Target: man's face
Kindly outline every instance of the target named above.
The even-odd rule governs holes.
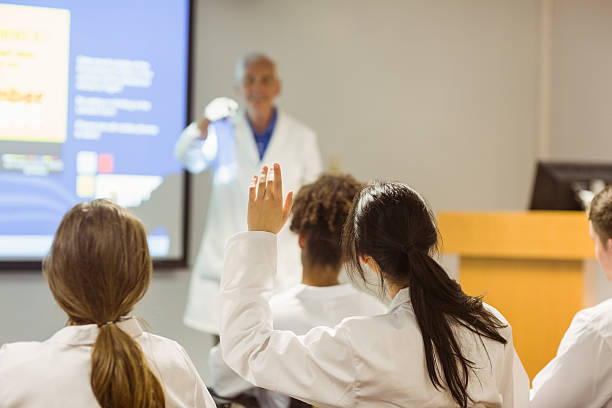
[[[592,222],[589,222],[589,229],[591,238],[595,241],[595,256],[605,273],[608,280],[612,282],[612,238],[607,239],[605,243],[602,240],[594,228]]]
[[[241,84],[239,84],[239,91],[246,104],[248,113],[253,116],[266,115],[270,112],[274,105],[274,101],[280,92],[280,82],[276,74],[275,67],[266,61],[262,60],[257,60],[250,63],[245,67],[245,72]]]

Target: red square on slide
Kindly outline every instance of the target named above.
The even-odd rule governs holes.
[[[104,153],[100,153],[98,156],[98,172],[101,173],[112,173],[114,168],[114,157],[112,154]]]

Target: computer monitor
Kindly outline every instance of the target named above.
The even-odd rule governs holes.
[[[583,210],[594,194],[608,184],[612,184],[612,164],[559,162],[538,162],[536,172],[530,207],[531,210]]]

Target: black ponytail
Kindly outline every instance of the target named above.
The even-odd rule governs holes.
[[[475,369],[474,363],[464,356],[453,328],[461,326],[477,334],[482,342],[483,337],[505,344],[506,340],[497,331],[506,326],[483,306],[482,299],[465,294],[458,283],[449,276],[433,257],[437,251],[438,232],[435,225],[433,215],[421,197],[406,185],[395,183],[377,183],[366,188],[356,197],[343,232],[343,249],[349,264],[349,272],[365,280],[365,273],[359,260],[360,255],[370,255],[381,269],[381,290],[385,290],[385,280],[399,287],[409,287],[411,302],[422,336],[427,369],[430,380],[436,389],[447,389],[460,407],[467,407],[470,397],[467,392],[470,371]]]

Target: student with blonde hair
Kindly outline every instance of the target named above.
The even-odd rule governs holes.
[[[0,406],[5,407],[167,407],[216,407],[191,361],[182,347],[174,341],[143,331],[137,320],[129,315],[139,300],[145,295],[152,277],[152,267],[145,231],[140,221],[126,210],[106,200],[77,204],[64,217],[56,233],[49,255],[43,262],[43,271],[55,300],[68,316],[67,325],[46,341],[5,344],[0,350]]]
[[[552,408],[571,407],[589,408],[612,407],[612,299],[608,299],[596,306],[579,311],[574,318],[560,343],[556,356],[534,377],[530,398],[530,406],[537,408],[548,407]],[[594,242],[596,259],[601,266],[608,280],[612,282],[612,186],[608,186],[594,197],[589,207],[588,214],[590,235]]]
[[[254,176],[249,192],[248,231],[233,236],[227,243],[224,272],[221,283],[221,345],[225,362],[243,377],[258,386],[286,394],[320,407],[527,407],[529,381],[513,347],[511,327],[500,313],[477,298],[465,294],[457,282],[451,279],[433,257],[438,241],[438,233],[433,215],[423,199],[413,190],[403,183],[379,182],[367,186],[356,196],[344,227],[343,252],[356,276],[363,276],[367,267],[380,277],[382,288],[386,288],[393,299],[387,313],[376,316],[346,318],[334,328],[315,327],[302,336],[273,329],[269,300],[273,289],[277,253],[276,236],[288,218],[292,204],[292,192],[284,201],[280,167],[275,163],[272,180],[265,166],[258,181]]]

